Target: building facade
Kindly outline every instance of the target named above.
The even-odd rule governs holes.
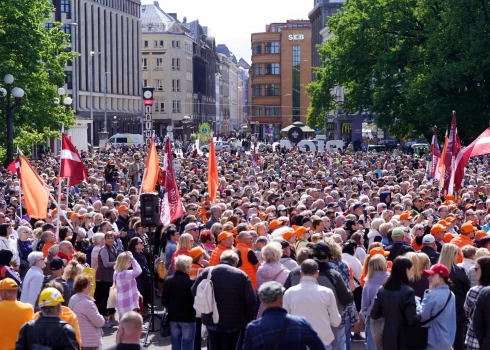
[[[193,112],[193,64],[192,60],[193,52],[193,39],[189,34],[189,30],[178,21],[175,14],[167,14],[159,6],[156,0],[153,5],[141,5],[142,37],[141,41],[142,53],[142,85],[154,87],[153,125],[156,135],[162,137],[166,135],[168,126],[174,127],[173,136],[178,138],[184,139],[184,126],[182,122],[185,116],[191,116]]]
[[[219,115],[217,115],[216,121],[218,124],[217,130],[221,133],[226,134],[230,132],[230,117],[231,113],[230,96],[230,69],[231,63],[228,57],[224,54],[218,52],[218,66],[219,88],[219,109]]]
[[[72,50],[80,54],[65,69],[66,78],[64,89],[73,100],[72,108],[75,110],[76,126],[72,129],[76,130],[74,142],[79,145],[90,143],[97,147],[99,138],[98,133],[105,130],[111,135],[117,133],[142,133],[141,71],[140,38],[141,33],[140,12],[140,0],[51,0],[55,10],[51,19],[45,25],[46,29],[52,27],[54,21],[63,23],[63,31],[70,35]],[[84,140],[79,140],[84,133],[79,130],[86,127],[87,131]]]
[[[252,63],[250,71],[251,81],[251,115],[248,122],[253,125],[252,132],[258,134],[261,139],[272,136],[276,138],[280,137],[280,130],[297,121],[306,122],[305,116],[309,105],[309,96],[306,92],[305,86],[311,82],[311,26],[309,21],[299,20],[290,20],[284,23],[274,23],[266,26],[266,32],[252,34],[251,40],[252,48]]]

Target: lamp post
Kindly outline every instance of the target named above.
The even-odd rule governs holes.
[[[55,99],[55,103],[60,105],[62,104],[66,107],[64,108],[69,108],[73,101],[69,96],[64,97],[62,101],[61,99],[65,93],[66,93],[64,88],[60,87],[62,88],[58,88],[57,92],[60,97]],[[58,144],[59,150],[61,150],[62,146],[61,142],[61,139]],[[61,132],[63,133],[64,131],[64,127],[63,125]]]
[[[7,157],[5,163],[6,166],[10,164],[13,160],[14,153],[13,146],[13,124],[12,113],[15,108],[20,106],[21,99],[24,95],[24,90],[20,88],[16,87],[11,87],[14,81],[14,77],[8,73],[4,78],[4,81],[6,85],[6,88],[0,88],[0,102],[6,112],[7,122]],[[16,99],[12,104],[12,95]]]

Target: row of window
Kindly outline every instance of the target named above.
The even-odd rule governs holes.
[[[256,116],[280,116],[280,106],[254,106],[253,109],[253,115]],[[265,110],[265,115],[264,113]]]
[[[172,70],[176,71],[180,71],[180,58],[172,58]],[[159,57],[155,58],[155,65],[154,70],[159,70],[163,69],[163,59],[162,57]],[[148,68],[148,59],[143,57],[142,62],[143,70],[147,70]]]
[[[264,43],[254,43],[253,46],[253,54],[263,54],[261,53],[270,54],[279,54],[280,52],[280,46],[279,42],[266,42]]]
[[[155,79],[154,82],[155,90],[158,91],[164,91],[164,80],[162,79]],[[180,79],[173,79],[172,82],[172,91],[175,92],[180,92],[181,90],[181,86]],[[144,79],[143,82],[143,86],[146,87],[148,86],[148,79]]]
[[[280,64],[278,63],[270,63],[266,64],[253,64],[253,74],[254,76],[267,75],[280,75]]]
[[[280,85],[278,84],[267,84],[263,85],[253,85],[253,96],[280,96]]]
[[[154,111],[156,112],[165,113],[165,102],[157,101],[155,101],[154,104]],[[172,101],[172,112],[175,113],[180,113],[181,111],[181,101],[179,100],[176,100]]]
[[[164,40],[153,40],[153,48],[164,48]],[[172,48],[180,48],[180,40],[172,40],[171,42]],[[149,48],[149,41],[147,40],[146,39],[143,43],[144,48]]]

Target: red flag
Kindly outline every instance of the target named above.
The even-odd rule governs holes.
[[[431,147],[432,162],[430,172],[430,177],[434,179],[437,179],[437,174],[439,174],[437,170],[441,155],[441,152],[439,144],[437,140],[437,128],[435,125],[433,132],[433,136],[432,140]]]
[[[146,164],[146,169],[145,176],[142,183],[142,192],[154,192],[158,178],[159,168],[160,170],[158,154],[156,148],[154,138],[152,138],[150,144],[148,156]]]
[[[451,124],[449,134],[447,147],[445,159],[445,166],[444,181],[443,194],[444,196],[449,193],[453,193],[451,188],[451,192],[449,192],[449,186],[451,182],[451,178],[453,174],[453,166],[455,158],[456,144],[456,132],[457,134],[456,125],[456,112],[453,111]]]
[[[468,162],[470,157],[474,157],[482,155],[490,154],[490,128],[487,128],[484,132],[475,139],[470,145],[460,152],[456,158],[455,163],[456,170],[455,171],[454,182],[455,190],[457,191],[461,189],[464,176],[464,169]]]
[[[20,174],[21,168],[21,162],[19,156],[15,157],[17,158],[6,168],[11,172],[17,174],[17,178],[21,181],[21,172]]]
[[[162,199],[160,219],[163,225],[167,225],[183,216],[184,212],[178,189],[174,170],[170,140],[170,138],[167,138],[165,149],[163,169],[165,174],[164,183],[165,191],[164,198]]]
[[[452,170],[450,178],[450,182],[448,188],[448,193],[453,195],[454,191],[454,187],[456,171],[457,167],[456,166],[456,160],[460,157],[461,151],[461,145],[459,135],[456,128],[455,139],[453,145],[452,157],[452,161],[451,168]]]
[[[219,184],[217,164],[215,148],[213,138],[211,138],[210,146],[209,150],[208,167],[208,194],[210,198],[212,203],[216,202],[217,189]]]
[[[85,180],[88,184],[88,176],[87,171],[80,157],[78,152],[69,139],[65,134],[62,134],[61,166],[59,177],[70,177],[70,185],[75,185]]]
[[[33,218],[44,219],[47,217],[48,200],[48,194],[45,189],[44,183],[39,176],[34,170],[26,158],[22,156],[21,160],[22,178],[23,176],[22,187],[22,191],[28,215]]]

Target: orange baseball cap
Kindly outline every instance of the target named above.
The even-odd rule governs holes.
[[[205,252],[203,248],[199,247],[193,247],[189,252],[190,257],[193,259],[195,259],[202,255]]]
[[[71,221],[72,220],[76,218],[80,218],[83,219],[84,217],[84,215],[81,215],[77,213],[73,213],[70,217]]]
[[[474,224],[470,221],[463,224],[460,229],[460,233],[469,233],[473,231],[477,231],[479,229],[476,227],[472,225]]]
[[[447,233],[445,234],[443,239],[444,243],[449,243],[456,235],[449,233]]]
[[[446,227],[448,226],[448,224],[446,220],[440,220],[436,223],[442,225]]]
[[[474,208],[473,204],[469,203],[471,204],[467,204],[465,207],[466,211],[467,210],[471,208]]]
[[[118,212],[127,211],[129,211],[130,208],[125,205],[122,205],[118,207]]]
[[[295,231],[289,231],[283,234],[283,238],[284,240],[288,240],[295,235]]]
[[[450,201],[448,200],[454,200],[454,198],[455,198],[453,194],[449,194],[446,196],[446,200]]]
[[[263,218],[267,215],[264,213],[260,213],[259,212],[258,217],[262,219]]]
[[[486,232],[482,230],[477,230],[479,231],[476,231],[475,235],[475,239],[479,240],[483,238],[488,236]]]
[[[292,225],[293,230],[295,230],[299,228],[300,227],[302,227],[297,225]]]
[[[282,224],[283,223],[277,220],[272,220],[274,221],[270,222],[269,227],[271,231],[275,230],[275,229],[280,227]]]
[[[450,216],[446,217],[445,221],[448,223],[450,223],[455,221],[458,219],[455,217]]]
[[[297,228],[294,232],[294,234],[298,237],[300,237],[305,233],[309,231],[309,229],[305,227],[301,226]]]
[[[389,256],[390,253],[386,251],[384,251],[384,249],[380,247],[376,247],[372,249],[371,249],[369,253],[369,254],[371,257],[378,254],[385,256]]]
[[[436,224],[434,225],[433,225],[430,231],[430,233],[434,235],[435,234],[440,232],[444,232],[446,229],[446,227],[440,224]]]
[[[412,219],[412,215],[411,217],[410,212],[407,211],[403,212],[400,216],[400,220],[410,220]]]
[[[233,233],[225,231],[221,232],[218,236],[218,244],[222,240],[226,238],[232,237],[233,235]]]

